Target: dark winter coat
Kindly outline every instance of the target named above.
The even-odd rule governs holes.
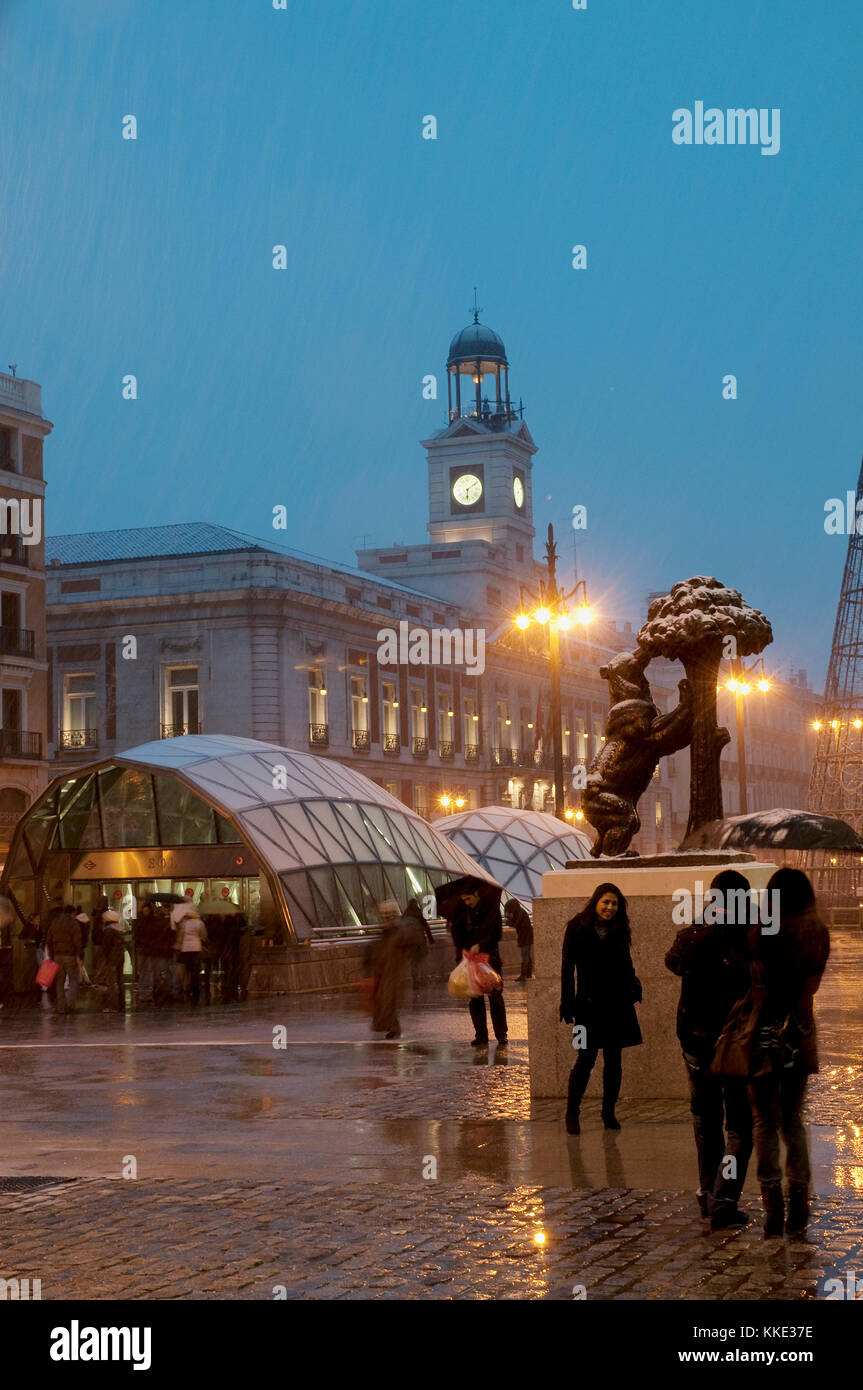
[[[53,961],[60,957],[80,957],[82,953],[82,941],[81,926],[73,915],[67,913],[62,913],[55,916],[48,926],[45,944]]]
[[[718,924],[694,924],[680,931],[665,957],[666,967],[681,978],[681,991],[677,1014],[677,1034],[684,1052],[696,1058],[701,1065],[708,1065],[713,1055],[717,1039],[732,1008],[748,991],[750,984],[750,964],[746,926]]]
[[[634,1006],[642,997],[641,985],[634,971],[629,944],[611,929],[604,939],[600,938],[593,923],[585,923],[575,917],[567,926],[563,944],[560,1016],[562,1021],[586,1027],[588,1048],[609,1046],[622,1048],[641,1044],[642,1037]]]
[[[457,962],[461,960],[462,952],[477,946],[480,953],[488,954],[491,967],[500,972],[502,965],[499,948],[502,932],[502,921],[499,902],[493,895],[481,896],[476,907],[471,908],[460,899],[453,911],[450,926]]]
[[[125,939],[122,929],[118,930],[121,924],[115,924],[105,923],[103,929],[102,945],[104,956],[104,961],[108,967],[118,967],[123,965],[125,951]]]
[[[759,1016],[759,1028],[772,1027],[779,1030],[790,1060],[808,1075],[819,1070],[813,1003],[829,956],[830,947],[829,932],[813,906],[796,917],[783,918],[778,933],[765,935],[756,925],[750,931],[750,946],[765,989],[764,1003]]]

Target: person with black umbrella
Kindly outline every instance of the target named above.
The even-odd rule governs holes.
[[[500,949],[502,926],[500,903],[502,889],[494,884],[467,876],[436,891],[439,910],[449,924],[458,963],[464,952],[487,954],[491,968],[502,976]],[[492,1026],[499,1047],[506,1045],[508,1040],[506,1011],[502,987],[487,995]],[[489,1041],[485,994],[469,1000],[469,1010],[475,1033],[471,1046],[486,1047]]]

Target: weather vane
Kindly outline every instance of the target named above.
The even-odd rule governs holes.
[[[472,309],[475,324],[479,324],[479,313],[483,311],[481,309],[477,304],[477,290],[474,286],[474,298],[473,311]]]

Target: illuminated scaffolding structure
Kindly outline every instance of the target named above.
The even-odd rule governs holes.
[[[817,737],[807,805],[808,810],[840,817],[863,836],[863,536],[858,529],[863,523],[860,518],[850,533],[833,638],[822,712],[813,724]],[[817,893],[834,907],[858,907],[863,901],[863,860],[855,854],[810,851],[803,855],[801,865],[810,873]],[[862,463],[855,498],[855,519],[863,514],[863,467]]]

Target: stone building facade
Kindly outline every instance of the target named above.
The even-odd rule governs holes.
[[[48,780],[48,685],[46,649],[43,443],[53,426],[42,414],[40,385],[11,374],[0,374],[0,859],[6,852],[15,824]]]

